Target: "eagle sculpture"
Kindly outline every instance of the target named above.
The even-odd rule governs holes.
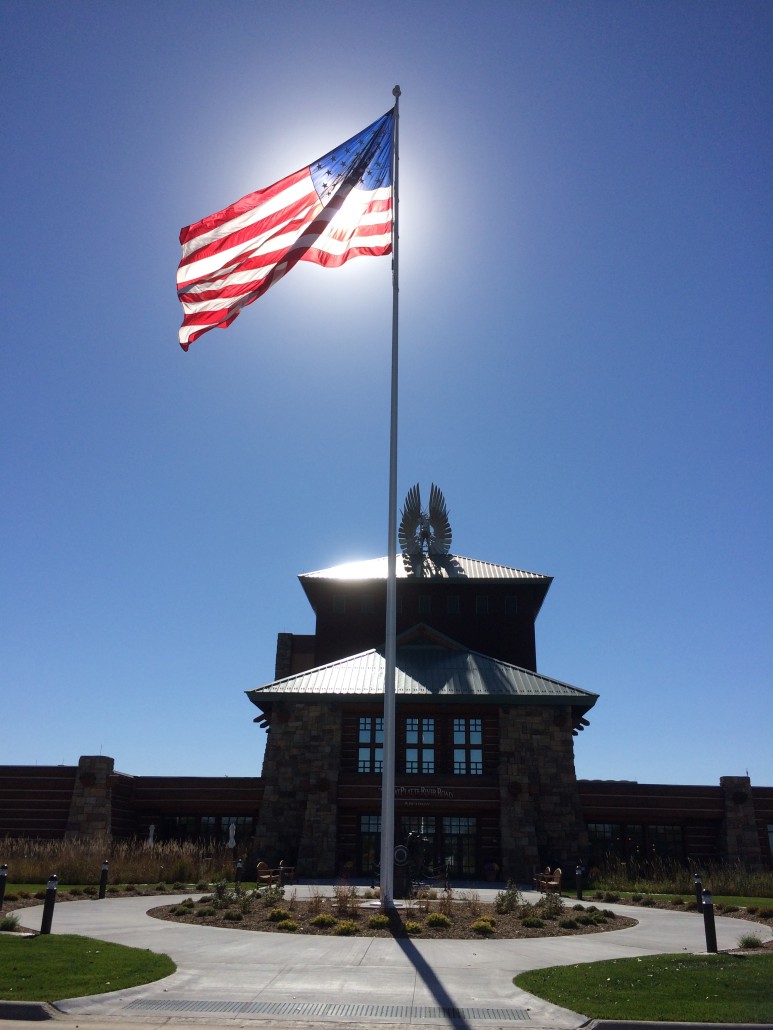
[[[434,556],[439,557],[448,554],[451,544],[452,534],[444,497],[440,489],[433,483],[430,490],[429,510],[422,511],[419,484],[414,485],[407,493],[404,505],[398,534],[401,550],[407,557]]]

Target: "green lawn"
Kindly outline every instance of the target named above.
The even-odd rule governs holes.
[[[175,972],[176,966],[167,955],[74,935],[46,935],[29,938],[3,935],[0,939],[0,999],[24,1001],[52,1001],[119,990],[158,980]]]
[[[514,982],[518,987],[560,1006],[596,1019],[642,1020],[688,1022],[724,1022],[771,1023],[773,1019],[773,952],[756,955],[665,955],[549,968],[525,972],[515,977]]]

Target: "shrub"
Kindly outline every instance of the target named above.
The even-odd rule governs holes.
[[[642,898],[641,903],[641,907],[656,907],[656,902],[654,898],[647,896]]]
[[[759,910],[759,914],[762,918],[769,919],[773,919],[773,908],[763,908]]]
[[[216,915],[216,909],[210,906],[206,907],[203,907],[197,910],[195,914],[198,918],[207,918],[212,917]]]
[[[353,914],[357,909],[357,901],[359,896],[356,887],[346,884],[337,884],[334,888],[334,903],[340,916],[348,916]]]
[[[578,921],[573,918],[566,918],[559,921],[559,926],[564,929],[577,929],[579,925]]]
[[[190,909],[186,906],[182,905],[178,905],[172,909],[172,914],[178,916],[182,916],[190,914]]]
[[[284,887],[278,884],[270,884],[264,887],[259,888],[256,892],[262,901],[267,907],[276,905],[280,902],[284,900]]]
[[[382,913],[371,916],[368,922],[368,927],[372,929],[385,929],[389,927],[390,923],[389,917],[385,914]]]
[[[612,892],[605,892],[602,900],[613,903],[619,901],[620,897],[618,893]]]
[[[167,893],[167,884],[162,881],[157,883],[155,889],[158,892],[163,893]]]
[[[433,912],[428,915],[426,919],[426,924],[431,927],[438,928],[449,928],[452,924],[451,918],[442,912]]]
[[[607,923],[608,919],[606,915],[600,913],[593,916],[593,923],[597,925],[601,925]]]
[[[724,906],[724,913],[733,913],[739,911],[739,907],[733,904]]]
[[[439,911],[451,917],[453,914],[453,902],[454,898],[453,889],[449,887],[442,890],[439,905]]]
[[[406,920],[404,927],[405,931],[408,935],[413,936],[420,934],[422,932],[422,928],[421,924],[413,920]]]
[[[196,891],[207,891],[209,887],[207,881],[201,880],[196,883]]]
[[[576,922],[580,925],[584,926],[593,925],[595,921],[593,915],[581,915],[577,917]]]
[[[683,906],[685,903],[682,897],[677,896],[671,899],[671,904],[676,907]]]
[[[272,922],[281,922],[290,919],[290,913],[288,910],[280,908],[274,908],[269,913],[267,919]]]
[[[358,924],[354,921],[349,919],[338,922],[332,931],[333,934],[339,936],[349,936],[356,935],[359,930]]]
[[[753,906],[748,906],[747,905],[746,910],[748,914],[754,914],[758,912],[759,910],[758,906],[751,905]]]
[[[224,920],[231,921],[242,921],[244,917],[240,911],[230,909],[226,911],[223,916]]]
[[[207,895],[202,897],[195,903],[200,904],[207,905],[212,903],[213,899],[212,895]]]
[[[83,889],[77,886],[68,888],[70,895],[78,897],[84,894]],[[9,897],[6,893],[6,900]]]
[[[40,900],[45,900],[47,892],[48,891],[42,890],[34,893],[34,898]]]
[[[280,922],[276,925],[277,930],[284,932],[296,932],[299,928],[299,924],[291,919],[287,919]]]
[[[640,893],[633,893],[631,896],[631,901],[637,904],[641,902],[643,895]]]
[[[19,917],[12,913],[10,913],[0,917],[0,931],[7,932],[16,932],[19,928]]]
[[[500,891],[496,896],[494,904],[495,909],[498,913],[503,914],[519,911],[525,902],[519,889],[512,881],[508,881],[505,891]]]
[[[321,912],[324,902],[324,898],[317,887],[312,887],[308,903],[309,912],[315,915]]]
[[[522,920],[523,926],[529,928],[540,928],[545,926],[544,921],[538,917],[532,916],[528,916]]]
[[[125,892],[137,892],[137,887],[135,883],[127,883],[124,888]]]
[[[476,933],[482,936],[487,936],[493,934],[495,931],[495,926],[493,921],[488,918],[478,918],[471,924],[470,928]]]
[[[116,894],[120,893],[120,887],[113,885],[107,886],[107,894]]]
[[[572,906],[572,909],[576,911],[585,911],[585,906],[579,903]]]
[[[479,893],[473,890],[462,895],[462,901],[467,911],[471,916],[476,917],[480,916],[482,912],[482,905]]]
[[[556,918],[563,914],[564,902],[560,894],[556,893],[550,893],[543,896],[534,908],[539,908],[539,913],[542,918]]]
[[[327,913],[320,913],[310,920],[310,925],[320,928],[327,928],[335,924],[336,922],[335,918],[331,915]]]
[[[755,949],[763,946],[763,941],[761,937],[754,933],[747,933],[738,938],[738,944],[740,948],[747,949]]]

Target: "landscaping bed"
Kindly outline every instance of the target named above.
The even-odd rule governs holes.
[[[592,903],[566,903],[554,894],[533,905],[526,904],[516,890],[502,891],[494,904],[483,904],[475,891],[442,891],[404,903],[389,916],[382,914],[375,899],[368,899],[350,887],[337,887],[333,898],[316,895],[308,899],[299,899],[291,887],[282,891],[238,891],[225,887],[196,901],[188,899],[182,904],[151,909],[149,914],[157,918],[190,924],[256,931],[318,935],[385,937],[419,937],[428,939],[533,938],[578,935],[603,932],[633,926],[637,920],[615,914]]]

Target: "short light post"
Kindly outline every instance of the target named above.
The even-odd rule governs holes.
[[[40,934],[50,934],[55,904],[56,900],[57,884],[58,879],[56,874],[52,874],[48,881],[44,905]]]
[[[8,868],[7,864],[3,864],[0,868],[0,910],[2,910],[8,874]]]
[[[576,894],[577,900],[583,900],[583,882],[584,868],[582,864],[578,862],[576,866],[575,874],[576,876]]]
[[[103,899],[105,898],[107,886],[109,869],[109,864],[108,860],[105,860],[102,866],[100,878],[98,898]]]
[[[708,953],[717,953],[717,942],[715,924],[713,899],[711,893],[708,889],[704,889],[702,893],[702,904],[706,942],[706,949]]]
[[[240,887],[242,877],[243,869],[243,864],[241,859],[239,859],[236,864],[235,879],[236,888]]]
[[[701,912],[702,904],[702,882],[700,873],[696,872],[694,875],[694,890],[696,902],[696,910]]]

